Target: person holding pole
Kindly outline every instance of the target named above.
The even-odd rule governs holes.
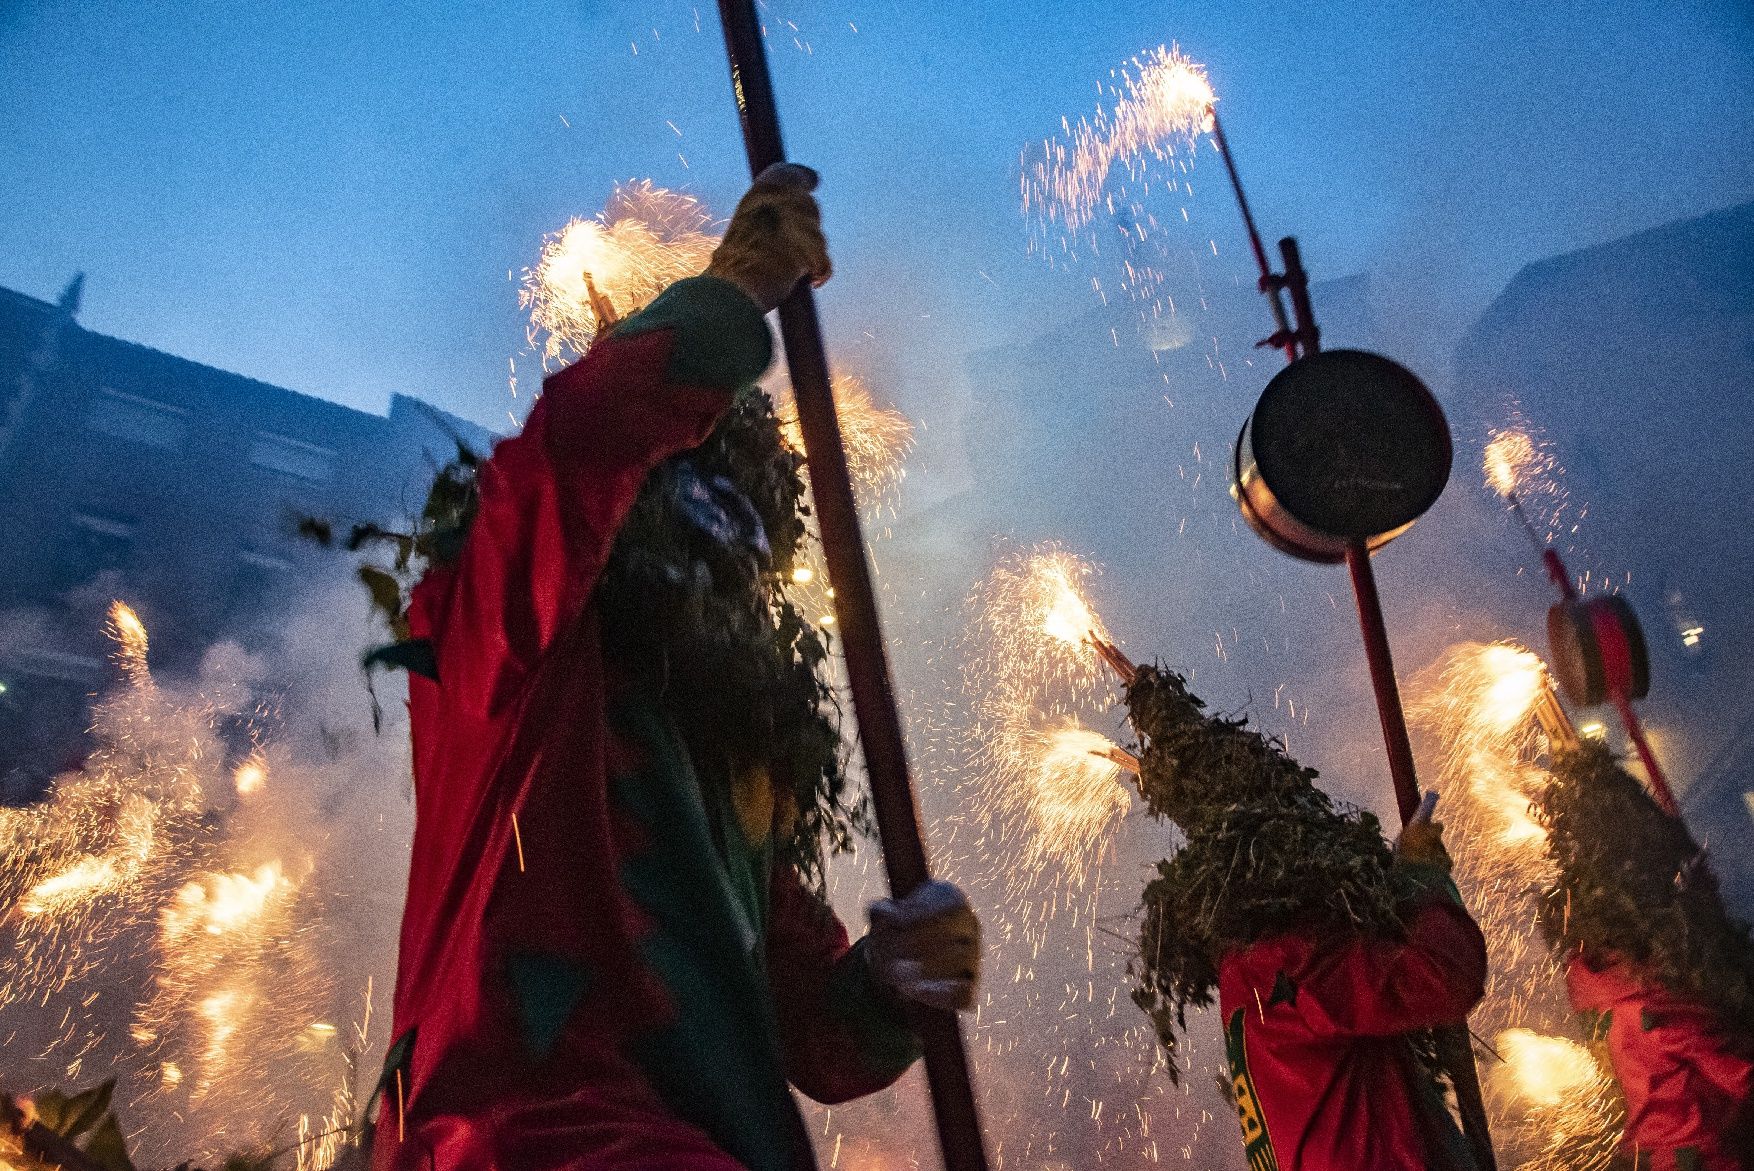
[[[394,1039],[380,1083],[373,1160],[379,1171],[803,1171],[815,1165],[789,1086],[827,1103],[867,1094],[891,1083],[919,1056],[907,1002],[953,1011],[973,1006],[980,959],[979,925],[959,890],[937,881],[871,907],[871,931],[854,945],[821,894],[825,846],[847,844],[863,820],[846,778],[824,643],[784,595],[803,534],[801,459],[781,444],[768,398],[752,385],[773,357],[765,315],[805,279],[819,285],[831,272],[809,169],[788,164],[764,170],[738,207],[705,275],[679,282],[598,340],[580,361],[550,377],[524,429],[481,464],[456,555],[432,563],[408,604],[410,697],[417,817],[394,1008]]]
[[[1237,721],[1209,714],[1179,674],[1141,665],[1127,688],[1128,713],[1141,742],[1139,785],[1152,813],[1175,822],[1187,840],[1144,891],[1137,1002],[1153,1019],[1175,1075],[1186,1009],[1219,1003],[1232,1094],[1251,1171],[1478,1171],[1478,1161],[1445,1103],[1435,1031],[1464,1017],[1484,995],[1486,944],[1449,877],[1451,865],[1429,795],[1391,850],[1373,814],[1336,807],[1284,748]]]

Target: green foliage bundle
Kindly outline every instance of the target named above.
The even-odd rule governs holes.
[[[1135,1001],[1150,1017],[1165,1048],[1173,1052],[1188,1008],[1212,1004],[1222,956],[1263,938],[1288,931],[1391,936],[1400,930],[1391,871],[1393,857],[1374,814],[1338,806],[1313,783],[1318,774],[1289,758],[1281,744],[1247,728],[1246,722],[1209,714],[1178,673],[1142,666],[1126,694],[1129,717],[1140,742],[1140,790],[1153,814],[1177,823],[1187,843],[1159,866],[1145,892]]]
[[[1754,948],[1748,925],[1729,917],[1703,851],[1681,822],[1662,811],[1640,782],[1620,767],[1605,745],[1586,741],[1577,749],[1556,754],[1550,769],[1551,781],[1534,796],[1533,814],[1548,831],[1548,852],[1556,875],[1541,893],[1538,911],[1540,928],[1557,953],[1567,956],[1579,950],[1594,964],[1616,955],[1633,963],[1669,990],[1708,1005],[1736,1029],[1754,1037]]]
[[[742,393],[702,447],[659,466],[648,480],[618,534],[596,593],[606,656],[658,696],[685,736],[704,778],[724,778],[751,764],[768,768],[779,796],[797,815],[781,851],[812,883],[821,881],[824,851],[842,852],[869,829],[868,809],[845,775],[837,698],[827,679],[828,647],[824,636],[807,621],[787,593],[807,536],[803,457],[783,444],[770,398],[756,387]],[[715,485],[752,509],[767,547],[745,536],[717,540],[686,519],[690,494],[703,484]]]
[[[792,819],[781,853],[818,887],[826,854],[844,852],[871,829],[868,806],[846,775],[837,696],[828,682],[828,642],[786,595],[808,534],[802,456],[783,444],[772,402],[759,388],[747,388],[700,448],[663,463],[649,476],[618,533],[594,596],[606,656],[630,678],[656,695],[688,741],[705,780],[730,784],[730,775],[753,764],[767,768]],[[410,591],[429,568],[455,562],[479,507],[475,481],[481,459],[458,440],[456,458],[440,468],[421,514],[405,533],[359,524],[340,542],[346,550],[389,549],[390,564],[361,563],[356,573],[396,641],[366,653],[365,669],[400,668],[438,678],[431,645],[410,637],[405,612]],[[714,534],[701,530],[702,490],[717,497],[705,510],[724,509],[728,528],[753,530]],[[331,524],[308,517],[299,523],[302,534],[327,547],[338,543]]]

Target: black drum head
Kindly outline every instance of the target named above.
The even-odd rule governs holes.
[[[1407,526],[1429,509],[1444,489],[1451,470],[1453,451],[1446,420],[1435,399],[1415,375],[1390,359],[1367,352],[1341,349],[1318,352],[1299,359],[1276,375],[1264,390],[1250,423],[1250,451],[1263,481],[1287,512],[1307,526],[1336,538],[1364,540]]]

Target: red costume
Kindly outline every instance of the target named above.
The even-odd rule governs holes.
[[[1615,960],[1597,968],[1575,954],[1567,965],[1567,985],[1573,1007],[1584,1016],[1592,1041],[1606,1044],[1612,1068],[1626,1098],[1625,1149],[1642,1171],[1743,1171],[1754,1164],[1754,1051],[1747,1040],[1732,1037],[1709,1008],[1677,996],[1644,976],[1630,963]]]
[[[376,1167],[428,1171],[796,1171],[814,1164],[787,1082],[828,1103],[871,1092],[892,1082],[917,1055],[896,999],[872,979],[841,925],[788,867],[775,866],[770,843],[740,831],[722,798],[697,782],[687,751],[666,719],[605,665],[592,594],[618,529],[648,476],[662,461],[702,444],[738,390],[768,366],[772,345],[761,310],[733,285],[706,276],[679,283],[547,383],[522,433],[500,444],[479,471],[479,511],[457,563],[428,573],[408,608],[412,635],[431,641],[439,679],[409,679],[417,817],[394,1009],[396,1037],[377,1129]]]
[[[1422,886],[1407,910],[1405,938],[1395,940],[1354,937],[1337,941],[1295,932],[1269,936],[1226,954],[1220,965],[1219,991],[1234,1091],[1251,1171],[1449,1171],[1475,1165],[1430,1076],[1418,1067],[1407,1033],[1462,1020],[1483,995],[1486,965],[1485,941],[1441,870],[1402,863],[1397,868]]]

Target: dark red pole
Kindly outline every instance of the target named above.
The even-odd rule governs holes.
[[[1399,815],[1404,826],[1417,811],[1421,798],[1410,739],[1399,694],[1385,622],[1368,550],[1360,541],[1347,547],[1346,562],[1351,578],[1368,666],[1383,734]]]
[[[1242,216],[1251,248],[1259,269],[1259,289],[1267,298],[1277,331],[1269,342],[1282,350],[1288,362],[1295,361],[1298,355],[1296,338],[1282,301],[1277,277],[1267,256],[1216,108],[1212,106],[1208,112],[1211,122],[1211,134],[1222,158]]]
[[[812,292],[803,285],[779,309],[781,330],[808,460],[811,487],[835,601],[836,615],[890,888],[900,898],[931,878],[859,520],[832,394],[829,370]],[[963,1038],[955,1014],[915,1006],[910,1019],[921,1041],[945,1171],[986,1171],[988,1166]],[[759,20],[752,0],[719,0],[733,84],[752,174],[786,159]]]

